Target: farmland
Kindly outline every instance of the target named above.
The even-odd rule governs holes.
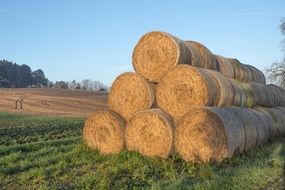
[[[50,115],[73,116],[78,116],[85,117],[91,114],[95,108],[105,107],[107,104],[107,93],[91,92],[73,90],[38,88],[26,88],[18,89],[0,88],[0,111],[4,112],[19,113],[25,114]],[[23,101],[23,109],[15,109],[15,101],[23,95],[26,97]]]
[[[91,150],[85,146],[82,140],[82,131],[85,118],[76,117],[34,116],[29,116],[6,113],[0,113],[0,186],[4,189],[140,189],[144,188],[151,189],[280,189],[284,188],[284,175],[285,141],[284,137],[278,140],[261,147],[253,149],[243,155],[234,157],[219,164],[194,164],[184,161],[177,155],[173,155],[168,160],[158,159],[152,159],[141,155],[135,152],[130,152],[124,151],[117,155],[109,156],[100,155],[97,151]]]

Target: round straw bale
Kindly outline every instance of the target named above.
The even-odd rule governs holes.
[[[275,122],[274,121],[269,111],[268,110],[269,108],[260,107],[256,107],[253,109],[258,111],[257,112],[260,116],[261,114],[264,120],[265,120],[264,125],[267,128],[268,132],[268,140],[272,140],[271,141],[275,139],[275,138],[279,136],[279,133],[277,123]]]
[[[242,100],[242,106],[245,107],[254,107],[256,104],[255,95],[252,88],[251,89],[251,85],[248,83],[242,82],[244,83],[240,83],[241,88],[244,95],[241,97],[245,97]]]
[[[184,41],[188,48],[191,53],[191,58],[190,65],[191,65],[195,67],[206,68],[207,66],[207,59],[206,62],[203,58],[204,55],[201,55],[201,53],[197,47],[195,45],[193,41]]]
[[[265,76],[262,71],[258,70],[255,72],[257,72],[259,77],[257,78],[259,79],[254,79],[255,82],[258,82],[265,85],[266,84],[266,80]]]
[[[283,125],[285,124],[282,118],[283,116],[282,117],[282,113],[279,109],[273,108],[264,108],[271,116],[273,120],[274,124],[274,126],[276,126],[278,132],[278,136],[281,136],[283,132]]]
[[[254,79],[254,74],[252,70],[252,66],[251,65],[243,64],[243,66],[244,66],[248,76],[246,77],[248,77],[247,80],[247,81],[251,81],[255,82]]]
[[[218,62],[220,70],[221,73],[230,78],[234,78],[234,69],[230,61],[228,61],[230,60],[226,58],[218,55],[215,55],[216,58]]]
[[[240,77],[237,79],[243,81],[247,81],[247,79],[248,75],[246,71],[247,71],[242,63],[240,63],[239,66],[240,73]]]
[[[262,105],[260,106],[269,107],[271,106],[271,95],[270,97],[271,93],[269,92],[271,92],[269,88],[267,86],[263,85],[259,85],[259,88],[261,88],[260,93],[261,91],[261,96],[263,96],[265,97],[261,99],[264,99],[264,102],[260,104]]]
[[[277,128],[278,132],[280,136],[285,135],[285,116],[284,118],[285,111],[280,110],[280,108],[279,107],[276,107],[272,108],[266,108],[267,110],[270,114]]]
[[[253,81],[258,83],[265,84],[265,77],[263,73],[261,71],[254,67],[250,65],[247,65],[240,63],[240,61],[236,59],[229,58],[225,58],[220,56],[216,56],[221,63],[226,62],[230,63],[233,68],[233,73],[234,73],[232,78],[243,81]],[[224,74],[224,72],[222,72],[223,69],[221,67],[221,72]],[[225,74],[226,76],[230,77],[230,76]]]
[[[202,107],[204,108],[193,109],[183,116],[178,123],[175,133],[175,140],[174,142],[176,150],[182,157],[184,160],[191,161],[199,162],[220,161],[224,158],[228,158],[232,157],[234,153],[240,153],[244,150],[245,144],[245,135],[244,131],[243,124],[236,116],[235,113],[228,108],[208,107]]]
[[[229,79],[231,83],[233,89],[234,95],[232,103],[233,106],[242,106],[242,104],[244,97],[243,97],[244,95],[241,88],[240,84],[237,80],[229,78],[231,79]]]
[[[264,104],[262,105],[266,107],[271,107],[278,106],[279,104],[279,98],[278,94],[275,94],[273,90],[268,86],[266,85],[262,85],[263,89],[263,91],[262,91],[265,97],[266,97],[265,100],[266,100]]]
[[[158,107],[173,117],[176,122],[178,120],[193,107],[202,106],[206,105],[213,106],[218,102],[219,98],[218,89],[218,85],[216,81],[210,73],[206,70],[201,68],[197,68],[187,65],[177,65],[161,79],[157,86],[156,93],[156,99]]]
[[[245,108],[235,107],[236,108],[232,108],[232,112],[234,112],[239,119],[243,124],[245,135],[245,145],[244,149],[245,151],[259,144],[262,139],[262,137],[259,137],[258,134],[256,123],[257,119],[256,115],[249,109]]]
[[[126,72],[117,77],[113,83],[109,95],[108,100],[108,104],[110,108],[118,113],[127,121],[131,118],[134,113],[141,110],[150,108],[154,102],[154,96],[153,91],[148,82],[141,77],[137,74],[132,72]]]
[[[266,80],[264,75],[263,72],[262,72],[258,69],[255,67],[251,65],[246,65],[250,70],[252,75],[254,76],[252,77],[254,82],[262,84],[266,84]]]
[[[90,148],[99,150],[101,154],[114,154],[118,153],[123,149],[124,145],[124,133],[125,123],[123,119],[115,112],[108,109],[97,109],[86,121],[84,126],[83,133],[83,137],[84,141]]]
[[[234,101],[234,91],[229,78],[226,77],[222,74],[218,72],[211,70],[207,70],[210,74],[214,76],[214,77],[217,81],[219,88],[219,100],[217,104],[216,105],[220,107],[223,106],[231,106],[233,101]]]
[[[137,113],[128,121],[125,132],[126,141],[126,145],[128,150],[134,150],[139,152],[144,155],[152,157],[156,157],[167,158],[173,151],[173,135],[174,125],[172,120],[167,114],[163,112],[158,109],[147,109],[149,110],[144,110]]]
[[[243,107],[247,107],[247,96],[246,92],[243,87],[242,83],[239,81],[237,81],[239,85],[238,87],[239,87],[241,94],[241,101],[240,106]]]
[[[185,43],[190,50],[192,55],[191,64],[193,66],[210,69],[217,69],[216,63],[215,61],[217,60],[213,59],[214,55],[210,52],[210,50],[203,45],[197,42],[193,41],[185,41]]]
[[[233,68],[234,72],[234,77],[232,77],[238,80],[241,80],[242,76],[241,78],[241,71],[242,73],[240,65],[242,64],[238,61],[240,60],[230,58],[229,60]]]
[[[239,80],[246,81],[250,81],[251,74],[250,76],[250,74],[251,70],[245,65],[241,63],[240,66],[241,75],[241,79]]]
[[[267,84],[269,85],[265,85],[270,89],[271,93],[270,94],[272,102],[271,100],[272,107],[273,106],[279,106],[280,104],[280,91],[276,85],[272,84]]]
[[[280,135],[282,136],[283,135],[284,137],[285,133],[285,116],[284,118],[285,114],[285,107],[274,107],[279,110],[279,114],[281,118],[283,124],[282,125],[280,128]]]
[[[253,90],[254,95],[256,100],[256,105],[258,105],[266,107],[270,107],[275,106],[279,104],[279,99],[278,95],[274,94],[274,92],[267,86],[259,83],[251,82],[250,85]]]
[[[164,32],[149,32],[142,37],[137,44],[134,49],[132,57],[132,63],[135,71],[146,79],[152,82],[158,82],[161,77],[170,69],[174,66],[178,64],[190,64],[191,60],[191,52],[183,41],[174,36]]]
[[[248,84],[252,87],[251,88],[253,91],[255,101],[255,105],[260,105],[260,106],[264,105],[267,100],[268,99],[267,94],[264,94],[263,85],[262,85],[258,83],[252,82]]]
[[[271,136],[271,131],[269,127],[273,124],[272,123],[271,124],[269,119],[268,121],[267,115],[262,112],[260,112],[254,109],[250,109],[250,111],[256,116],[252,119],[254,120],[255,118],[255,125],[257,133],[257,146],[260,146],[264,144],[269,140],[269,136]]]
[[[269,87],[278,98],[279,102],[278,100],[278,105],[281,106],[285,106],[285,90],[282,88],[276,85],[272,84],[268,84],[267,86]]]
[[[215,57],[213,53],[212,56],[212,58],[213,62],[212,60],[213,64],[213,70],[220,72],[220,68],[219,63],[216,57],[216,55]]]
[[[234,99],[232,103],[233,106],[249,107],[253,107],[257,105],[259,104],[257,103],[261,103],[263,104],[265,100],[265,98],[262,91],[258,87],[260,86],[253,86],[254,84],[247,82],[242,82],[234,79],[230,79],[234,92]],[[266,98],[267,96],[267,92],[266,94]],[[264,87],[259,87],[262,88]]]
[[[285,89],[275,85],[275,88],[276,86],[279,90],[279,105],[285,107]]]
[[[279,105],[285,107],[285,89],[275,85],[275,87],[279,89]]]

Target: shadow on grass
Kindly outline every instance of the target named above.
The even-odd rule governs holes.
[[[283,138],[282,141],[283,147],[282,145],[282,150],[280,152],[281,158],[282,156],[284,160],[283,163],[283,187],[285,190],[285,138]]]

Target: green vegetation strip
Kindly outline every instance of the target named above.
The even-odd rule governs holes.
[[[196,164],[185,162],[177,154],[166,160],[158,159],[153,159],[142,156],[135,152],[130,152],[124,151],[118,155],[108,156],[102,156],[96,151],[91,150],[84,145],[81,137],[84,120],[81,118],[68,118],[25,116],[0,113],[0,187],[3,189],[262,189],[266,188],[271,189],[281,189],[285,187],[284,184],[285,138],[281,138],[274,142],[267,145],[250,151],[244,154],[225,161],[220,164]]]

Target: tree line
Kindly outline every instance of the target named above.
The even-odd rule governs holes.
[[[23,88],[35,86],[47,86],[48,82],[48,80],[45,76],[44,72],[40,69],[33,71],[31,69],[28,65],[22,64],[24,65],[19,65],[15,63],[5,60],[0,60],[0,87],[11,88]]]
[[[28,65],[22,64],[24,65],[19,65],[15,63],[5,60],[0,60],[0,88],[16,88],[39,87],[56,88],[67,89],[71,89],[89,91],[108,91],[108,87],[99,81],[95,81],[90,79],[86,79],[79,82],[74,81],[58,81],[54,82],[50,81],[45,77],[45,73],[40,69],[33,71],[31,69]]]
[[[107,92],[108,90],[108,86],[98,81],[96,81],[89,79],[84,79],[84,80],[77,82],[75,81],[77,80],[67,81],[56,81],[55,83],[51,82],[49,82],[49,87],[52,88],[70,89],[77,90],[90,91],[94,92],[98,91],[103,92]]]

